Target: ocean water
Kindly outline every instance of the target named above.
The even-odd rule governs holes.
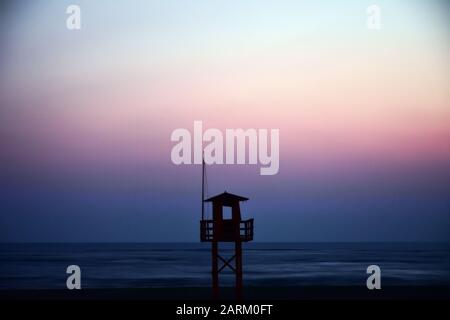
[[[210,286],[210,245],[205,243],[149,243],[110,243],[80,244],[62,243],[60,244],[0,244],[0,289],[59,289],[66,288],[66,267],[73,264],[81,267],[82,288],[126,288]],[[251,243],[243,245],[244,286],[285,286],[364,285],[368,276],[366,272],[367,266],[375,264],[381,268],[382,286],[398,285],[425,286],[450,285],[450,244],[440,243]],[[233,285],[233,279],[230,272],[221,275],[221,285]],[[223,247],[222,256],[229,258],[232,254],[231,247]]]

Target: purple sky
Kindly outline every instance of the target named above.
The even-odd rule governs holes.
[[[170,159],[172,130],[184,127],[192,132],[194,120],[201,120],[206,128],[280,129],[280,170],[276,176],[259,176],[259,165],[208,166],[208,196],[225,190],[251,198],[243,207],[243,217],[254,217],[256,241],[449,241],[450,220],[450,59],[449,5],[441,1],[377,1],[382,11],[382,28],[378,31],[366,29],[366,9],[372,1],[180,1],[35,1],[4,5],[0,37],[0,241],[199,241],[201,167],[173,164]],[[73,3],[81,5],[82,30],[67,31],[65,7]]]

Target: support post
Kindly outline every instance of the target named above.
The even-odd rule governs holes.
[[[242,285],[243,287],[242,280],[242,251],[241,242],[236,240],[235,245],[235,275],[236,285],[235,283],[236,291],[236,299],[242,299]]]
[[[219,279],[218,258],[218,242],[213,240],[212,245],[212,281],[213,299],[218,299],[219,297]]]

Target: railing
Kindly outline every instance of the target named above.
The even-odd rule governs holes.
[[[233,220],[222,220],[221,222],[217,222],[213,220],[204,220],[200,221],[200,233],[201,241],[204,242],[218,241],[229,242],[240,241],[245,242],[253,240],[253,229],[254,219],[240,221],[237,225]]]
[[[201,220],[200,223],[200,229],[201,241],[203,242],[212,241],[213,237],[214,221],[212,220]]]
[[[253,240],[253,229],[254,219],[248,219],[250,220],[241,221],[240,224],[240,236],[242,241],[249,241]]]

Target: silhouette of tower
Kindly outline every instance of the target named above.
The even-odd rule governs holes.
[[[213,215],[211,220],[205,220],[203,216],[200,222],[200,233],[202,242],[212,242],[212,280],[213,298],[219,298],[219,274],[225,267],[229,267],[235,274],[236,299],[242,298],[242,242],[253,241],[253,223],[254,219],[242,220],[240,209],[240,202],[249,200],[247,198],[225,192],[202,201],[205,202],[211,202]],[[219,242],[235,242],[235,248],[234,255],[228,259],[223,258],[219,253]],[[223,213],[223,207],[231,207],[231,219],[225,219]],[[219,260],[223,263],[219,269]],[[233,259],[235,263],[233,267]]]

